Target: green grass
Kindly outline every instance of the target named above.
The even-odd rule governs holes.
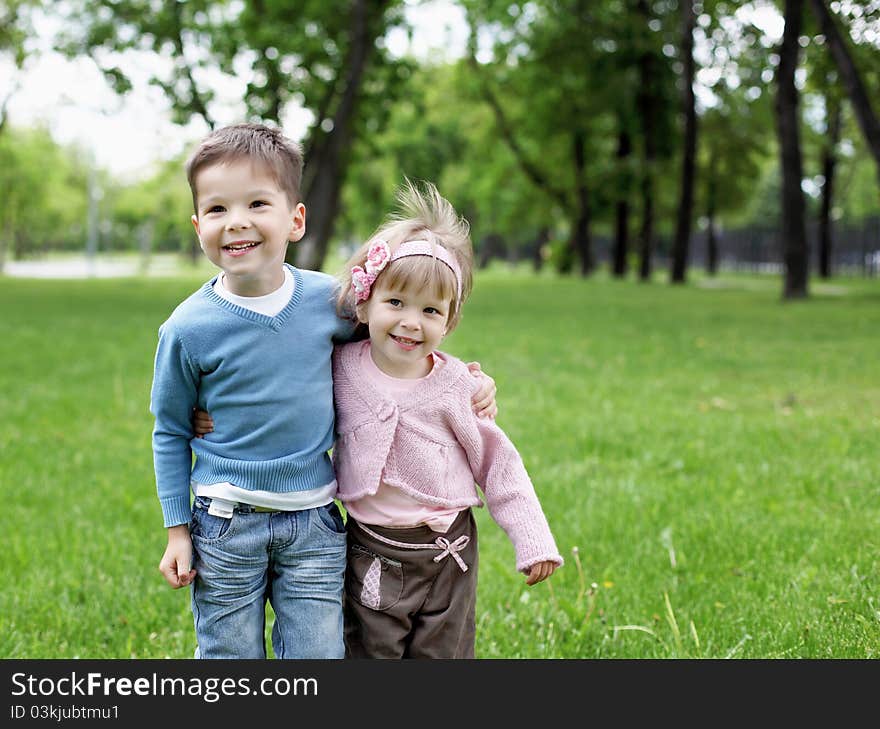
[[[685,287],[613,281],[602,275],[586,281],[495,269],[480,275],[460,326],[445,347],[466,360],[477,359],[499,384],[499,423],[519,446],[567,563],[549,581],[529,589],[515,571],[512,546],[484,509],[477,510],[481,554],[477,649],[479,657],[640,658],[876,658],[880,653],[880,300],[880,282],[838,278],[801,303],[780,304],[778,279],[728,276],[709,288],[700,279]],[[157,326],[201,278],[56,281],[2,279],[0,417],[0,545],[4,554],[0,598],[0,656],[7,658],[123,658],[190,657],[195,645],[187,592],[167,589],[156,567],[166,542],[153,482],[148,401]]]

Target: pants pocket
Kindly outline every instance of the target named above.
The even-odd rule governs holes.
[[[194,506],[190,526],[191,538],[208,542],[215,542],[225,538],[229,535],[233,520],[240,515],[234,513],[232,517],[226,518],[210,514],[205,502],[197,500]]]
[[[359,544],[351,544],[348,551],[348,560],[346,572],[346,591],[349,596],[365,607],[379,611],[388,610],[399,602],[404,589],[402,564],[397,561],[371,551]]]

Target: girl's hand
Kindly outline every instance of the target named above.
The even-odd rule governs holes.
[[[551,576],[557,567],[556,562],[550,561],[545,561],[534,564],[530,567],[526,579],[526,584],[531,586],[540,582]]]
[[[482,372],[479,362],[470,362],[467,366],[472,375],[476,377],[482,378],[481,384],[477,392],[473,394],[472,401],[473,409],[477,416],[483,418],[487,417],[493,419],[496,417],[498,410],[495,396],[497,392],[494,379]]]
[[[192,424],[194,433],[196,437],[201,438],[208,433],[213,432],[213,421],[207,412],[196,408],[193,412]]]

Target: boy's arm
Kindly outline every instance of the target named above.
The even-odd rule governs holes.
[[[152,440],[157,489],[166,528],[189,523],[190,517],[190,478],[192,463],[190,444],[193,434],[190,420],[197,398],[199,376],[181,341],[170,328],[163,326],[160,331],[155,363],[150,409],[155,418]]]
[[[479,362],[471,362],[466,365],[473,376],[480,378],[480,385],[472,397],[472,404],[474,412],[478,417],[493,419],[497,416],[498,411],[496,397],[497,390],[494,379],[482,372],[481,367]]]

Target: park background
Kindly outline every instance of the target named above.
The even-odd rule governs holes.
[[[308,236],[291,250],[291,263],[335,273],[348,251],[380,223],[403,177],[432,180],[470,221],[480,270],[461,325],[444,346],[465,360],[478,359],[499,384],[499,421],[522,452],[567,564],[547,582],[530,589],[514,571],[512,546],[481,509],[477,654],[489,658],[872,658],[880,652],[880,467],[878,463],[880,326],[880,132],[875,101],[880,85],[880,4],[873,2],[696,2],[668,0],[402,2],[398,0],[185,2],[8,0],[0,9],[0,307],[0,475],[4,564],[0,600],[0,656],[7,658],[188,658],[194,647],[188,595],[167,589],[156,568],[165,542],[153,481],[148,400],[157,328],[177,303],[213,273],[198,251],[182,163],[197,138],[218,125],[252,118],[281,126],[305,147]],[[37,67],[63,58],[105,78],[120,112],[142,92],[153,104],[142,110],[178,130],[134,172],[108,162],[102,144],[72,142],[62,119],[77,95],[60,94],[42,120],[17,113]],[[449,26],[424,10],[441,6],[453,14]],[[133,137],[131,157],[144,155]]]

